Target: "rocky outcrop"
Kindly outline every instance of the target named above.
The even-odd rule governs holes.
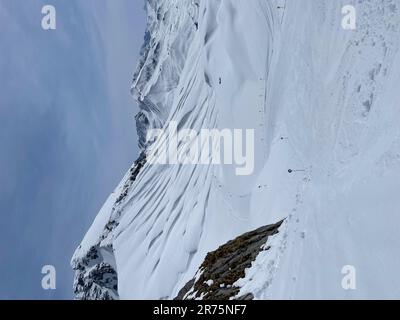
[[[107,250],[98,246],[91,248],[85,257],[79,261],[75,261],[74,269],[76,270],[74,285],[74,290],[75,298],[79,300],[114,300],[118,299],[118,279],[114,263],[104,262],[102,251]],[[108,248],[108,252],[112,254],[112,248]]]
[[[125,182],[122,186],[118,197],[112,205],[112,211],[116,216],[109,219],[97,240],[85,251],[81,245],[78,247],[71,262],[72,267],[75,271],[75,277],[73,287],[76,300],[115,300],[119,299],[118,288],[118,278],[116,265],[115,261],[113,245],[106,240],[108,236],[118,225],[117,219],[118,213],[118,205],[123,202],[146,162],[146,157],[144,151],[136,161],[125,178]]]
[[[213,300],[227,300],[231,299],[242,300],[251,300],[255,297],[250,293],[238,297],[241,288],[234,284],[240,279],[245,277],[245,270],[251,266],[261,251],[269,250],[268,242],[268,238],[278,233],[283,220],[273,225],[268,225],[242,235],[228,242],[220,247],[215,251],[208,253],[196,276],[185,285],[180,291],[175,300],[188,300],[192,299]]]

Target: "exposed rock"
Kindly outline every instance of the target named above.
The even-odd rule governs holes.
[[[240,287],[234,285],[237,280],[245,277],[245,270],[250,267],[261,251],[270,249],[265,245],[269,237],[277,234],[283,221],[281,221],[273,225],[265,226],[253,231],[244,234],[232,240],[221,246],[215,251],[208,253],[198,272],[200,275],[189,281],[180,291],[175,300],[188,300],[192,299],[213,300],[228,300],[232,298],[239,300],[251,300],[255,297],[250,293],[236,298],[240,291]]]
[[[123,189],[123,190],[120,195],[116,201],[116,204],[119,204],[127,195],[129,191],[129,190],[135,181],[139,173],[145,164],[146,162],[146,157],[145,152],[142,152],[139,157],[134,163],[130,170],[130,174],[129,178],[125,183]]]
[[[75,270],[74,289],[75,298],[79,300],[114,300],[119,299],[118,290],[118,276],[117,274],[113,246],[105,240],[119,224],[115,218],[111,218],[104,227],[103,231],[99,237],[98,242],[91,247],[88,251],[83,254],[78,254],[82,248],[79,246],[71,262],[72,267]],[[130,170],[130,174],[128,175],[121,191],[113,207],[113,212],[118,213],[117,207],[126,197],[129,191],[146,162],[146,157],[143,151]]]
[[[74,292],[76,299],[83,300],[114,300],[118,299],[118,278],[114,267],[109,263],[103,261],[102,256],[98,247],[92,247],[88,253],[88,255],[74,266],[76,271],[74,286]]]

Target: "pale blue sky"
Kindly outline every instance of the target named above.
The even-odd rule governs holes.
[[[0,0],[0,206],[2,221],[0,225],[0,299],[21,299],[72,298],[72,272],[69,265],[70,258],[103,203],[138,154],[134,118],[137,108],[129,93],[130,81],[136,65],[144,33],[145,17],[144,0]],[[44,31],[41,27],[41,7],[46,4],[55,5],[57,12],[57,31]],[[45,292],[41,287],[41,267],[48,264],[55,265],[57,272],[57,290]]]

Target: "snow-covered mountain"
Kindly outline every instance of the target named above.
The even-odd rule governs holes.
[[[283,221],[278,232],[267,239],[266,250],[257,251],[243,277],[234,284],[241,289],[237,296],[251,296],[256,299],[303,298],[400,298],[400,254],[400,197],[395,195],[400,191],[400,53],[400,0],[147,0],[148,25],[140,63],[133,81],[132,92],[141,107],[136,121],[143,153],[106,202],[72,259],[72,265],[76,271],[75,290],[78,299],[174,299],[190,280],[199,278],[204,270],[198,271],[207,254],[227,242],[247,232]],[[255,129],[255,163],[253,175],[236,176],[234,165],[154,165],[147,161],[153,142],[147,139],[149,129],[167,127],[174,120],[180,129]],[[356,10],[356,30],[342,28],[342,8],[352,4]],[[355,290],[345,290],[342,285],[344,266],[351,266],[356,280]]]

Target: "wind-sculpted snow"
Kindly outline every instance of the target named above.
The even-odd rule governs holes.
[[[139,103],[140,113],[136,116],[140,147],[144,147],[146,142],[146,133],[149,128],[162,128],[171,110],[180,77],[193,36],[198,27],[198,14],[199,6],[198,1],[190,0],[157,0],[145,2],[148,16],[147,28],[138,68],[135,73],[131,90],[133,95]]]
[[[397,252],[400,242],[398,234],[400,199],[397,195],[400,185],[400,114],[398,85],[400,81],[399,28],[400,0],[361,0],[354,4],[357,10],[357,28],[345,31],[342,27],[341,1],[327,0],[287,1],[281,0],[197,0],[147,1],[148,25],[141,60],[132,85],[132,93],[139,100],[141,111],[137,117],[142,155],[107,201],[73,258],[73,264],[77,272],[75,288],[78,298],[137,298],[172,299],[196,273],[208,252],[246,232],[286,219],[277,236],[272,239],[270,250],[263,251],[235,284],[241,295],[250,295],[256,299],[271,298],[399,298],[400,281],[396,274],[400,264]],[[146,141],[149,129],[166,127],[173,120],[180,129],[255,129],[255,169],[250,176],[236,176],[234,165],[157,165],[146,162],[149,145],[158,141]],[[347,264],[357,269],[357,290],[343,290],[341,270]],[[99,278],[98,270],[105,270],[106,276]]]

